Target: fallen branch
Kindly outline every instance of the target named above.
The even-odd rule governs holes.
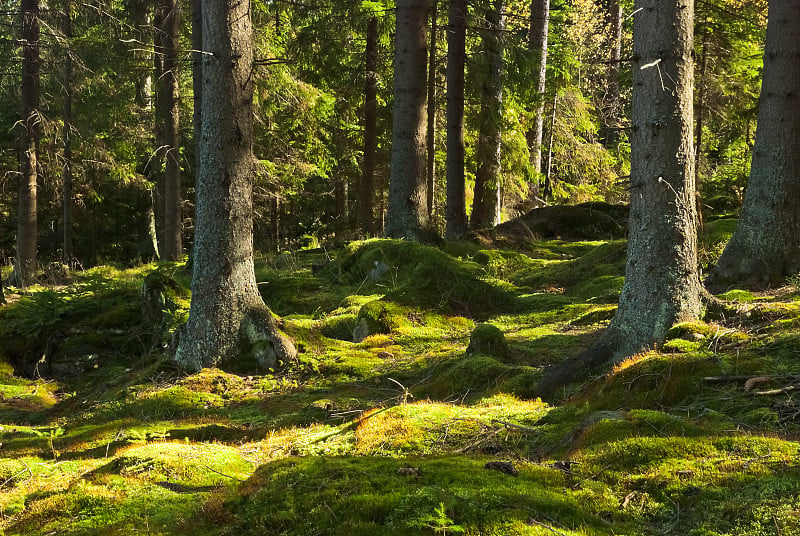
[[[500,424],[508,428],[512,428],[528,432],[536,432],[540,431],[534,428],[533,428],[511,423],[497,419],[492,419],[491,424]]]
[[[532,524],[541,527],[554,533],[555,534],[562,536],[567,536],[566,534],[561,532],[546,524],[538,521],[532,518],[529,519],[529,524]]]
[[[752,393],[756,396],[772,396],[786,393],[794,391],[798,389],[798,385],[790,385],[783,388],[765,391],[759,391]]]
[[[204,467],[210,471],[230,479],[236,480],[240,482],[245,482],[246,480],[235,477],[218,471],[208,466],[204,465]]]

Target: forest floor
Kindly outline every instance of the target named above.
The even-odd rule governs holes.
[[[794,397],[800,380],[800,289],[794,285],[759,293],[733,289],[720,296],[730,307],[700,322],[675,326],[663,348],[638,355],[583,382],[566,386],[556,399],[544,402],[534,397],[540,371],[590,345],[614,313],[624,270],[625,240],[505,240],[500,250],[463,241],[435,247],[389,240],[358,241],[337,252],[303,251],[260,258],[256,275],[265,297],[300,350],[300,360],[287,370],[244,374],[210,368],[189,376],[176,369],[163,354],[171,331],[187,317],[189,273],[183,264],[156,264],[127,269],[104,267],[67,275],[59,284],[12,292],[0,315],[0,533],[8,535],[446,535],[787,535],[800,533],[799,401]],[[702,238],[703,263],[713,260],[733,229],[733,219],[712,220]],[[474,327],[494,324],[504,334],[483,344],[468,346]],[[162,313],[143,306],[143,281],[163,301]]]

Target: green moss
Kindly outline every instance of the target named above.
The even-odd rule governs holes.
[[[467,351],[467,355],[479,354],[483,354],[503,359],[508,359],[509,349],[503,332],[497,327],[491,324],[480,324],[473,329],[470,338],[470,342]]]
[[[755,301],[757,298],[751,292],[743,290],[733,289],[717,296],[724,300],[735,302],[743,302],[745,303]]]

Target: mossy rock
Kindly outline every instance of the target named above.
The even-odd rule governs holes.
[[[505,359],[510,351],[503,332],[497,327],[491,324],[480,324],[474,328],[470,336],[470,341],[466,351],[467,355],[482,354]]]
[[[524,254],[512,251],[496,250],[480,250],[472,256],[472,260],[485,267],[490,276],[504,278],[521,271],[536,270],[542,268],[546,263],[541,259],[534,259]]]
[[[362,290],[385,293],[387,299],[402,305],[431,309],[469,316],[482,315],[515,307],[515,288],[506,282],[488,277],[485,268],[474,262],[452,257],[440,249],[409,241],[381,239],[352,243],[328,271],[332,275],[347,274],[353,284],[359,284]]]
[[[370,335],[379,334],[388,334],[407,323],[407,310],[389,301],[375,300],[365,304],[361,307],[353,329],[351,339],[355,342],[360,342]]]

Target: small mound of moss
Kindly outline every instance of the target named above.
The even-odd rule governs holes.
[[[506,358],[509,352],[508,344],[507,344],[504,333],[497,327],[491,324],[480,324],[474,328],[470,336],[470,341],[466,351],[467,355],[482,354],[501,358]]]
[[[454,258],[437,248],[409,241],[395,240],[371,240],[350,244],[332,270],[338,270],[349,275],[353,284],[360,282],[362,288],[374,292],[382,289],[386,294],[386,298],[400,304],[451,312],[468,316],[482,315],[514,306],[515,300],[513,287],[507,283],[486,276],[485,270],[475,262]]]

